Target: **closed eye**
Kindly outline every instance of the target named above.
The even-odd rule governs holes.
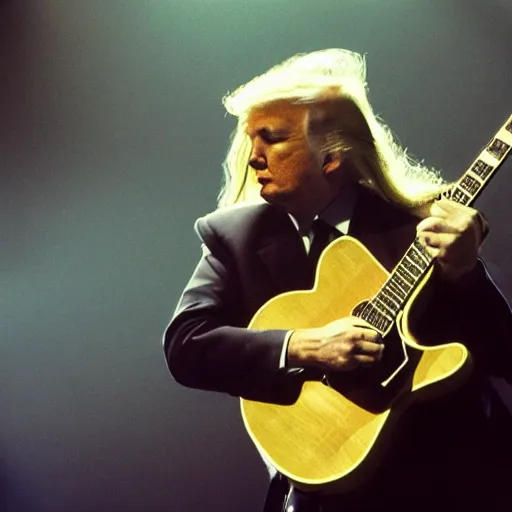
[[[285,141],[287,138],[287,134],[282,131],[273,131],[265,128],[259,131],[260,137],[267,143],[271,144]]]

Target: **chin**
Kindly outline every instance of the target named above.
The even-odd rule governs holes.
[[[260,195],[262,199],[271,204],[277,205],[281,202],[279,200],[280,198],[280,194],[272,193],[271,191],[265,190],[264,191],[265,186],[260,192]]]
[[[268,190],[268,186],[266,185],[264,185],[260,190],[260,197],[266,201],[270,203],[272,203],[273,198],[275,195],[276,194],[272,194],[272,192]]]
[[[287,213],[291,213],[292,208],[290,208],[290,204],[288,200],[287,202],[284,197],[280,195],[275,194],[261,194],[261,198],[266,202],[279,209]]]

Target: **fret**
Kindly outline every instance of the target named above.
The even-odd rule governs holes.
[[[478,176],[483,180],[484,180],[490,175],[494,168],[493,166],[487,164],[482,160],[478,159],[471,168],[471,172]]]
[[[393,320],[401,309],[410,292],[416,283],[428,268],[432,259],[417,237],[414,242],[410,247],[402,260],[392,273],[382,288],[374,297],[371,302],[373,308],[385,316],[390,320]]]
[[[499,160],[503,158],[510,148],[510,146],[501,140],[496,137],[489,145],[486,150],[492,155]]]
[[[401,264],[410,274],[417,278],[417,277],[421,276],[422,272],[422,269],[420,268],[412,261],[408,258],[406,257],[402,260]]]
[[[452,191],[451,199],[461,204],[466,205],[471,201],[472,197],[467,194],[456,185],[454,188],[453,193]]]
[[[432,257],[427,251],[427,250],[418,238],[415,238],[415,239],[412,246],[411,247],[411,251],[414,247],[415,252],[420,255],[427,265],[427,266],[431,263],[433,258]]]
[[[382,316],[380,316],[373,325],[376,329],[382,332],[386,332],[393,322],[391,321],[386,318]]]
[[[404,301],[406,298],[408,294],[405,290],[401,289],[395,282],[393,277],[389,279],[385,286],[388,291],[398,298],[400,302]]]
[[[384,302],[380,294],[378,294],[372,301],[372,302],[382,314],[391,320],[396,316],[397,310],[396,312],[389,308]]]
[[[430,262],[420,256],[420,253],[416,250],[414,246],[413,246],[406,254],[409,259],[413,261],[415,265],[423,271],[427,268]]]
[[[390,284],[394,285],[396,288],[396,293],[401,296],[402,300],[405,300],[411,289],[411,286],[404,280],[395,272],[391,276],[388,280]]]
[[[400,265],[396,267],[395,272],[405,281],[410,285],[410,288],[414,286],[416,282],[416,281],[413,276],[411,276],[403,266],[404,265]]]
[[[370,303],[368,303],[362,312],[361,317],[369,323],[375,328],[379,331],[383,333],[391,326],[392,321],[383,316],[381,312]]]
[[[477,195],[476,194],[479,190],[482,184],[475,179],[468,175],[465,175],[459,184],[460,187],[468,192],[473,196]]]
[[[403,298],[399,295],[393,291],[393,287],[391,285],[390,287],[390,282],[386,282],[380,293],[384,294],[387,299],[392,301],[399,308],[401,307],[403,300]]]
[[[386,307],[390,310],[394,317],[399,311],[401,307],[401,303],[396,303],[393,299],[389,297],[388,293],[385,288],[381,290],[377,296],[377,299],[384,303]]]

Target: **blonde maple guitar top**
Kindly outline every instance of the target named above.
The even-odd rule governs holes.
[[[285,406],[245,400],[241,402],[243,419],[248,432],[263,457],[279,471],[301,488],[319,488],[326,492],[336,492],[352,486],[363,478],[369,469],[363,463],[367,458],[368,466],[376,461],[369,454],[377,456],[382,448],[377,444],[387,436],[383,435],[391,427],[394,419],[407,405],[420,396],[422,390],[431,394],[433,390],[426,386],[452,377],[451,385],[459,382],[464,373],[458,371],[469,362],[467,348],[457,343],[434,347],[420,347],[405,328],[411,339],[404,338],[408,348],[409,360],[398,374],[389,380],[392,373],[404,363],[403,344],[398,340],[399,347],[387,363],[383,362],[381,374],[368,379],[370,372],[346,372],[337,379],[330,377],[331,385],[316,381],[305,382],[298,400],[293,405]],[[298,328],[319,327],[333,320],[350,315],[356,306],[378,292],[389,275],[361,243],[350,237],[344,237],[331,243],[320,258],[315,286],[312,290],[291,292],[275,297],[260,309],[250,324],[250,328]],[[335,280],[328,276],[340,276]]]

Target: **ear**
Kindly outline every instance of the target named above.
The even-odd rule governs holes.
[[[341,169],[344,158],[343,159],[343,154],[340,150],[335,152],[332,152],[327,154],[324,159],[323,166],[323,171],[325,176],[328,176],[339,171]]]

